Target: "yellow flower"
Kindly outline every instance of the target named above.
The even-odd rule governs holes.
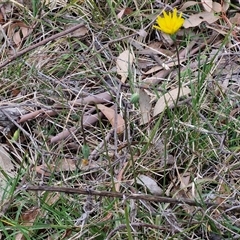
[[[177,11],[177,10],[178,9],[174,8],[173,12],[166,13],[165,9],[163,12],[163,16],[158,16],[156,21],[158,25],[154,25],[153,28],[160,30],[165,33],[168,34],[172,35],[172,34],[176,33],[183,24],[184,23],[184,19],[182,18],[182,14],[181,12],[178,16]]]

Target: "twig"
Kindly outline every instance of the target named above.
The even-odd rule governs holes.
[[[78,189],[65,187],[61,187],[41,186],[25,185],[20,188],[20,189],[28,191],[40,191],[57,192],[61,192],[69,194],[77,194],[88,195],[99,196],[108,197],[140,200],[151,201],[164,203],[181,204],[186,204],[192,206],[197,206],[208,207],[219,208],[223,210],[228,210],[229,212],[229,209],[233,208],[234,206],[227,204],[221,204],[221,205],[211,202],[198,202],[195,200],[183,199],[185,198],[179,199],[175,199],[167,197],[163,197],[154,195],[144,194],[126,194],[117,192],[105,191],[99,191],[87,189],[79,188]],[[239,206],[235,208],[234,208],[234,212],[240,212],[240,206]]]
[[[67,29],[66,30],[51,36],[50,37],[43,40],[22,50],[17,53],[13,56],[9,58],[9,59],[5,61],[1,64],[0,65],[0,69],[1,69],[10,63],[26,53],[34,49],[35,49],[40,46],[44,45],[49,42],[63,36],[68,34],[84,26],[86,24],[82,23],[71,28]]]

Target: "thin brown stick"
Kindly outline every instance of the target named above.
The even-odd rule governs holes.
[[[59,33],[53,35],[48,38],[45,39],[39,42],[24,49],[18,52],[13,56],[9,58],[9,59],[5,61],[1,64],[0,65],[0,69],[1,69],[10,63],[26,53],[34,49],[35,49],[40,46],[44,45],[49,42],[58,38],[66,35],[84,26],[86,24],[82,23],[71,28],[67,29],[66,30]]]
[[[229,210],[235,206],[233,206],[228,204],[221,204],[221,205],[211,202],[198,202],[194,200],[184,199],[175,199],[171,198],[145,194],[126,194],[117,192],[105,191],[98,191],[89,189],[85,189],[79,188],[79,189],[63,187],[40,186],[27,185],[25,185],[19,189],[30,191],[40,191],[57,192],[61,192],[69,194],[78,194],[87,195],[98,196],[109,197],[125,199],[130,199],[141,200],[159,202],[163,203],[182,204],[186,204],[192,206],[197,206],[219,208],[223,210],[226,210],[231,211]],[[234,212],[240,212],[240,208],[239,206],[235,208],[234,208]]]

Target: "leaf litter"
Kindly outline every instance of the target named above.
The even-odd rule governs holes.
[[[49,232],[57,237],[88,238],[98,234],[103,239],[113,236],[129,237],[122,229],[127,229],[137,237],[138,230],[146,238],[167,239],[170,231],[173,238],[200,239],[210,238],[214,234],[237,238],[237,212],[226,211],[223,220],[221,206],[227,203],[234,207],[238,206],[239,150],[239,52],[238,13],[225,0],[220,3],[212,1],[190,1],[178,3],[177,8],[181,10],[186,20],[184,26],[176,36],[179,44],[180,64],[178,63],[173,39],[151,29],[156,17],[164,9],[171,10],[172,6],[156,1],[152,4],[134,1],[126,5],[120,2],[116,9],[111,5],[97,1],[94,6],[88,1],[78,1],[70,4],[66,1],[39,1],[39,13],[43,21],[34,20],[32,2],[26,5],[21,1],[10,1],[1,5],[0,15],[2,51],[1,61],[8,61],[9,57],[48,37],[65,30],[81,20],[85,25],[73,32],[28,51],[1,69],[0,110],[1,144],[5,146],[0,166],[4,188],[9,189],[9,180],[19,178],[14,197],[7,197],[6,192],[1,192],[8,203],[2,210],[10,222],[5,230],[14,233],[15,238],[23,239],[26,230],[33,239],[40,239],[40,233],[48,236]],[[55,198],[53,193],[46,197],[44,192],[37,195],[23,191],[27,184],[46,186],[65,186],[75,189],[86,188],[91,196],[91,190],[136,194],[140,192],[168,197],[174,200],[183,199],[181,204],[158,204],[125,199],[121,201],[109,202],[114,198],[77,196],[61,193]],[[180,102],[175,105],[178,94],[177,67],[181,70]],[[220,205],[205,211],[204,203],[210,201]],[[87,146],[90,151],[89,158],[84,160],[82,146]],[[139,101],[133,104],[129,101],[134,93],[139,93]],[[184,199],[198,201],[198,207],[185,204]],[[20,206],[23,200],[25,206],[14,213],[14,206]],[[20,230],[22,224],[24,231],[17,233],[14,228],[16,224]],[[125,216],[129,217],[130,225],[126,225]],[[199,217],[207,222],[205,226],[199,221]],[[56,222],[65,228],[58,229]],[[136,222],[143,225],[134,228]],[[23,164],[24,168],[19,169],[18,164]],[[162,229],[158,224],[160,215]],[[104,229],[98,222],[104,223]]]

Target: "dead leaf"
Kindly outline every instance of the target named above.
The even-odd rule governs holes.
[[[112,100],[112,95],[109,94],[109,92],[105,92],[98,94],[94,95],[90,95],[83,98],[77,99],[70,101],[69,100],[69,104],[73,105],[75,106],[79,104],[80,105],[93,105],[103,103],[110,103],[108,102]]]
[[[231,2],[228,0],[223,0],[222,2],[221,0],[222,6],[222,11],[225,12],[229,9],[230,5]]]
[[[144,79],[144,83],[145,83],[152,86],[155,85],[156,85],[164,79],[171,71],[172,70],[168,70],[164,69],[162,70],[148,78],[146,78]]]
[[[240,114],[240,107],[236,108],[232,110],[231,111],[229,115],[232,116],[237,115],[235,114]]]
[[[159,168],[164,168],[168,165],[169,166],[174,164],[175,163],[175,159],[173,155],[169,154],[166,150],[166,145],[165,140],[164,140],[160,138],[152,142],[153,144],[153,148],[154,154],[159,155]]]
[[[190,173],[185,173],[180,175],[180,180],[179,178],[180,182],[180,189],[184,189],[182,190],[187,191],[186,188],[189,187],[190,175]]]
[[[129,72],[131,69],[133,62],[133,56],[129,50],[125,50],[125,51],[121,53],[118,57],[116,62],[117,72],[121,77],[121,82],[125,83],[126,79],[127,79]]]
[[[22,224],[20,225],[25,226],[32,226],[37,217],[40,213],[40,208],[36,207],[32,207],[34,208],[29,209],[23,213],[22,214],[21,216]],[[15,237],[14,239],[17,240],[24,240],[26,239],[22,233],[18,233]]]
[[[240,25],[240,13],[236,13],[234,17],[232,17],[229,19],[232,24],[236,25]]]
[[[24,39],[32,32],[32,29],[23,22],[21,21],[17,21],[13,23],[12,23],[9,28],[7,34],[8,37],[13,39],[13,40],[17,47],[19,47]]]
[[[51,176],[52,172],[52,170],[53,170],[55,166],[52,164],[50,165],[49,163],[48,166],[45,164],[43,164],[35,167],[35,171],[40,174],[47,177],[50,176]]]
[[[97,104],[98,109],[100,110],[109,121],[113,127],[117,126],[117,133],[123,133],[123,132],[125,128],[125,122],[121,115],[120,114],[116,114],[114,109],[107,107],[101,104]],[[115,116],[117,116],[117,119],[115,119]]]
[[[207,12],[211,12],[213,8],[213,1],[211,0],[201,0],[203,7]]]
[[[35,167],[35,171],[40,174],[46,176],[50,176],[53,174],[51,173],[56,173],[66,171],[73,171],[77,169],[77,163],[75,160],[67,158],[63,158],[56,163],[58,164],[50,164],[46,165],[46,164],[39,165]]]
[[[0,24],[3,25],[4,24],[6,20],[6,16],[4,7],[2,6],[0,6]]]
[[[73,132],[77,131],[77,129],[76,127],[72,127],[68,129],[65,129],[61,132],[54,136],[50,138],[50,142],[51,144],[56,143],[66,138],[72,134]],[[102,113],[98,114],[99,113],[93,114],[89,114],[87,113],[83,115],[83,126],[92,126],[96,121],[97,123],[98,119],[102,117]]]
[[[10,186],[9,186],[7,177],[12,178],[16,176],[16,171],[14,166],[11,160],[11,158],[8,152],[4,149],[2,145],[0,145],[0,170],[1,168],[0,175],[0,203],[2,200],[3,195],[5,200],[7,195],[7,193],[8,187],[12,187]]]
[[[48,213],[45,211],[40,211],[42,210],[38,207],[32,207],[21,214],[20,218],[21,220],[21,225],[24,226],[32,226],[38,216],[43,217]],[[50,206],[51,206],[57,202],[58,201],[60,197],[60,193],[52,192],[48,194],[45,200],[45,203]],[[22,233],[18,233],[15,238],[15,240],[24,240],[26,239]]]
[[[77,166],[77,162],[75,160],[68,158],[64,158],[62,159],[56,163],[55,170],[57,172],[68,171],[72,171],[76,170]]]
[[[31,226],[35,220],[38,215],[40,211],[41,210],[37,207],[32,207],[34,208],[29,209],[23,213],[22,212],[21,219],[22,221],[24,226]]]
[[[216,13],[218,13],[222,12],[222,7],[220,3],[214,2],[213,1],[212,10]]]
[[[160,70],[164,68],[161,66],[157,66],[159,65],[155,66],[150,69],[146,72],[143,74],[148,75],[149,75],[159,71]]]
[[[117,176],[117,182],[115,184],[115,188],[116,192],[120,192],[121,182],[122,184],[123,176],[125,171],[128,166],[128,162],[126,162],[123,167],[119,172]]]
[[[172,107],[174,105],[174,101],[176,101],[178,93],[178,89],[180,88],[175,88],[177,89],[174,89],[165,94],[161,97],[159,99],[156,104],[154,108],[154,113],[153,115],[155,116],[159,114],[164,111],[166,107]],[[188,87],[185,87],[181,88],[179,97],[182,97],[187,95],[191,93],[191,91]]]
[[[79,28],[78,29],[71,33],[70,34],[71,37],[80,37],[85,36],[88,32],[88,28],[85,26],[83,26]],[[67,27],[69,28],[74,27],[72,26],[74,25],[70,25],[70,26]]]
[[[191,176],[190,172],[186,172],[182,174],[179,174],[178,172],[178,180],[176,180],[177,184],[174,184],[174,188],[172,190],[173,197],[179,199],[181,198],[194,199],[194,198],[192,194],[194,190],[192,189],[194,185],[191,181],[190,183],[191,178],[189,177]],[[187,205],[183,205],[183,208],[187,213],[192,214],[194,210],[195,212],[195,207]],[[180,182],[180,186],[179,184]]]
[[[183,26],[186,28],[198,26],[203,22],[205,21],[210,24],[211,24],[215,22],[220,18],[219,16],[215,16],[215,13],[213,12],[202,12],[200,13],[191,15],[184,23]]]
[[[156,182],[156,181],[149,177],[145,175],[139,175],[137,179],[137,183],[143,186],[147,187],[150,192],[155,195],[160,195],[164,192],[163,191],[158,185]]]
[[[17,95],[21,93],[21,90],[17,88],[13,88],[11,91],[11,95],[12,97],[16,97]]]
[[[50,139],[50,142],[51,144],[56,143],[61,141],[69,136],[77,130],[76,127],[70,127],[72,128],[67,129],[69,128],[63,130],[63,131],[54,136],[53,135]]]
[[[183,12],[188,8],[192,6],[198,5],[199,3],[200,2],[190,1],[186,1],[179,10],[181,12]]]
[[[154,64],[151,60],[144,58],[140,59],[137,60],[137,64],[138,68],[142,70],[142,71],[144,75],[144,70],[145,72],[148,68],[153,66]]]
[[[151,119],[150,112],[152,108],[151,99],[147,93],[143,90],[139,89],[139,103],[140,107],[141,115],[140,125],[148,123],[150,120]]]
[[[132,14],[133,10],[131,8],[127,7],[123,9],[117,14],[118,19],[122,19],[123,17],[123,16]]]

